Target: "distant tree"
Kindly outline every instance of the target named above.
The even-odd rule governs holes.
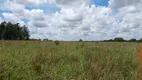
[[[48,41],[48,39],[44,39],[43,41]]]
[[[132,42],[136,42],[138,40],[134,39],[131,39],[128,41]]]
[[[84,40],[80,39],[79,41],[82,42]]]
[[[33,38],[28,40],[35,41],[39,41],[39,39],[35,39]]]
[[[110,40],[103,40],[103,42],[113,42],[115,40],[112,39],[108,39]]]
[[[112,42],[113,42],[113,39],[110,39],[107,41]]]
[[[142,37],[141,39],[137,42],[142,42]]]
[[[113,40],[116,42],[122,42],[126,40],[122,39],[124,38],[118,37]]]

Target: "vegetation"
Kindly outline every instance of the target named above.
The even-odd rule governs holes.
[[[92,42],[60,42],[60,45],[56,46],[57,45],[53,42],[39,41],[0,41],[0,80],[138,80],[138,73],[137,48],[137,43],[116,43],[118,42],[112,43],[108,43],[100,42],[102,43]]]
[[[13,24],[9,22],[8,23],[4,22],[3,21],[0,25],[0,40],[28,40],[29,38],[29,32],[26,26],[25,26],[19,27],[21,26],[17,23],[18,24]]]
[[[55,42],[56,45],[59,45],[60,42],[57,40]]]
[[[0,25],[0,76],[0,80],[137,80],[138,78],[138,69],[139,69],[137,57],[137,43],[129,43],[132,42],[142,42],[142,39],[138,40],[135,39],[125,40],[123,38],[119,37],[113,39],[107,40],[105,40],[101,42],[93,42],[95,41],[90,42],[84,41],[81,39],[77,42],[61,42],[57,40],[53,42],[48,39],[44,39],[42,42],[41,39],[29,39],[29,32],[27,27],[25,26],[20,26],[17,22],[17,24],[2,22]],[[29,40],[27,41],[2,41],[4,40]],[[111,42],[112,43],[107,43],[107,42]],[[124,43],[119,43],[122,42]]]
[[[120,37],[116,37],[116,38],[108,40],[101,41],[104,42],[142,42],[142,39],[138,40],[137,40],[133,38],[129,40],[124,40],[124,39]]]
[[[84,40],[80,39],[79,41],[82,42]]]
[[[142,38],[138,41],[141,42],[142,42]]]
[[[131,39],[128,41],[133,42],[137,42],[137,40],[135,39]]]
[[[123,38],[119,37],[118,37],[114,39],[114,41],[119,42],[123,42],[125,40]]]

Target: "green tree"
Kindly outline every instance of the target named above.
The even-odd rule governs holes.
[[[122,39],[124,38],[118,37],[113,40],[117,42],[122,42],[126,40]]]
[[[136,42],[138,40],[134,39],[131,39],[128,41],[132,42]]]
[[[7,22],[2,22],[0,25],[0,40],[3,39],[3,36],[5,32],[3,31],[5,31],[6,23]]]
[[[82,42],[84,40],[80,39],[79,42]]]
[[[29,34],[29,30],[28,29],[25,25],[21,27],[19,24],[20,23],[15,24],[9,23],[11,22],[5,23],[7,22],[2,22],[0,25],[0,41],[1,39],[8,40],[28,40],[30,36]]]
[[[21,39],[28,40],[29,38],[30,37],[28,28],[24,25],[21,29],[22,30],[21,33],[22,31]]]
[[[138,41],[141,42],[142,42],[142,38]]]

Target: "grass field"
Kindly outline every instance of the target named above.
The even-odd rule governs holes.
[[[139,65],[138,67],[137,48],[137,43],[111,43],[83,42],[60,42],[60,45],[57,45],[53,42],[28,41],[0,41],[0,80],[138,80],[138,71]]]

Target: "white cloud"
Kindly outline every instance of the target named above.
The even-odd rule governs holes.
[[[85,40],[97,40],[108,39],[118,37],[122,37],[126,39],[135,38],[139,39],[138,38],[142,37],[142,33],[141,28],[142,30],[142,23],[139,21],[142,21],[142,15],[141,17],[142,11],[142,4],[140,0],[110,0],[109,3],[109,7],[105,7],[92,5],[90,7],[89,2],[89,0],[38,0],[37,1],[31,0],[25,0],[24,2],[21,0],[14,0],[14,2],[8,2],[6,3],[7,7],[14,13],[3,13],[4,19],[13,23],[17,23],[18,22],[22,24],[24,24],[24,22],[20,20],[23,19],[21,18],[29,20],[27,23],[27,25],[30,31],[32,39],[33,38],[44,38],[64,40],[77,40],[81,38]],[[47,3],[55,4],[55,5],[61,8],[61,10],[52,14],[47,14],[46,15],[45,10],[37,9],[33,9],[29,10],[26,6],[32,6],[31,3],[35,6],[39,6]],[[114,10],[118,10],[118,12],[114,12]]]
[[[11,13],[4,13],[1,15],[3,15],[5,20],[8,22],[10,22],[14,24],[19,23],[22,25],[24,25],[24,22],[19,19],[21,18],[19,18],[13,14]]]
[[[141,32],[142,24],[141,22],[142,18],[141,13],[142,15],[142,10],[141,12],[133,13],[128,13],[126,14],[128,15],[124,14],[125,15],[124,17],[121,13],[123,20],[119,25],[119,29],[120,33],[118,33],[122,35],[124,31],[124,35],[126,35],[128,39],[131,38],[137,38],[138,36],[136,35],[141,34],[142,34]],[[126,9],[125,11],[127,11]]]
[[[109,7],[113,10],[119,10],[115,13],[114,13],[116,17],[117,20],[119,20],[118,23],[118,27],[112,30],[113,33],[114,31],[118,34],[114,35],[117,37],[122,37],[126,39],[135,38],[139,39],[140,38],[142,37],[140,34],[142,34],[141,30],[142,28],[142,23],[140,22],[142,19],[141,12],[142,14],[142,8],[141,10],[142,4],[142,0],[110,0],[109,3]]]
[[[35,9],[31,10],[25,9],[25,6],[19,4],[13,3],[9,3],[13,5],[10,6],[14,14],[21,18],[25,18],[30,20],[27,25],[28,25],[32,34],[34,34],[34,38],[36,33],[39,37],[40,34],[43,39],[46,35],[50,36],[48,35],[55,34],[51,36],[55,38],[53,39],[64,39],[64,37],[69,37],[65,40],[75,39],[76,38],[82,37],[85,39],[90,39],[93,35],[100,36],[101,36],[106,33],[104,32],[105,28],[109,28],[111,29],[116,24],[115,19],[111,12],[112,12],[110,8],[104,7],[97,7],[94,5],[93,4],[90,8],[88,4],[87,6],[84,1],[82,4],[80,1],[76,2],[81,4],[78,8],[72,7],[62,7],[60,12],[59,13],[57,12],[51,15],[45,14],[44,15],[44,11],[39,9]],[[72,1],[66,4],[71,4],[74,6],[75,1]],[[62,3],[63,4],[67,2],[63,0]],[[96,40],[99,37],[95,37]],[[56,2],[57,3],[59,4],[60,3]],[[13,21],[18,21],[16,20],[15,20]],[[47,33],[44,32],[49,32]],[[87,0],[83,0],[85,1]],[[66,6],[65,4],[64,6]],[[41,34],[42,33],[44,34]],[[96,35],[97,34],[99,35]]]
[[[25,9],[25,6],[23,5],[17,4],[13,2],[8,2],[6,3],[5,3],[7,8],[13,12],[13,14],[21,18],[27,18],[31,17],[31,12],[29,10]]]
[[[30,11],[31,14],[31,18],[34,20],[40,21],[44,21],[45,19],[45,15],[43,10],[37,9],[38,10],[34,9]]]
[[[90,39],[90,38],[95,36],[92,35],[100,36],[104,36],[105,33],[107,36],[107,32],[103,32],[106,28],[110,28],[110,29],[114,27],[115,24],[116,26],[116,21],[114,17],[111,12],[111,10],[110,8],[102,7],[96,7],[95,5],[90,8],[89,6],[81,5],[80,7],[76,8],[62,8],[61,12],[59,14],[58,12],[52,15],[48,15],[48,17],[46,21],[49,27],[48,29],[55,29],[50,33],[57,33],[51,37],[59,36],[61,37],[57,39],[64,39],[65,36],[68,37],[66,40],[70,40],[71,39],[70,36],[73,39],[77,38],[82,37],[85,39]],[[98,39],[98,37],[95,37],[91,39]],[[47,33],[46,35],[51,35]],[[46,28],[41,28],[44,29]],[[86,12],[83,12],[84,11]]]

